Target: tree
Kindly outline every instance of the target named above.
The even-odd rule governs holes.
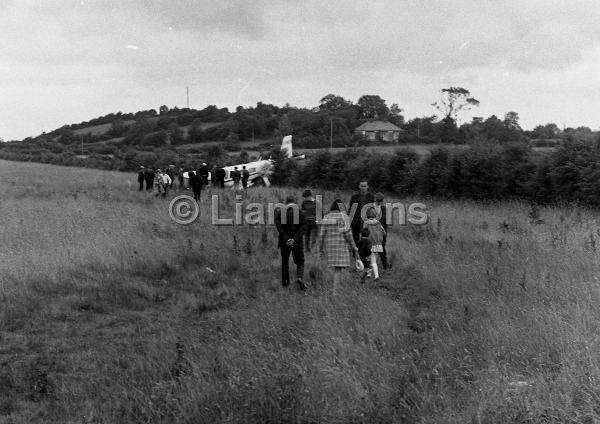
[[[159,114],[162,115],[167,114],[169,112],[169,108],[165,105],[161,105],[159,109]]]
[[[347,100],[340,96],[332,94],[328,94],[320,100],[319,109],[324,110],[335,111],[344,109],[352,106],[352,102]]]
[[[182,144],[184,141],[184,137],[182,129],[174,122],[172,122],[168,127],[168,131],[170,134],[170,139],[172,144]]]
[[[207,154],[207,158],[209,162],[214,163],[221,163],[221,162],[224,158],[228,156],[226,151],[219,145],[214,145],[209,148]]]
[[[410,120],[402,126],[402,128],[412,134],[420,137],[435,136],[440,132],[440,125],[436,124],[437,116],[433,115],[428,117],[416,118]]]
[[[539,125],[535,127],[532,133],[532,138],[541,139],[551,139],[556,138],[561,131],[557,125],[553,123],[549,123],[543,126]]]
[[[361,118],[369,119],[380,118],[384,118],[388,116],[390,111],[388,108],[384,99],[377,95],[364,95],[358,99],[357,105],[359,112]]]
[[[127,127],[122,119],[116,119],[111,123],[111,127],[107,133],[113,137],[119,137],[121,136],[127,131],[128,127]]]
[[[457,142],[459,133],[454,119],[449,117],[445,117],[441,122],[440,131],[440,138],[442,143],[453,143]]]
[[[522,130],[519,124],[519,117],[517,112],[511,111],[505,114],[504,120],[504,124],[508,129],[518,131],[522,131]]]
[[[436,107],[443,115],[446,119],[451,119],[455,121],[459,112],[463,110],[468,110],[474,106],[478,106],[480,102],[471,96],[471,93],[467,89],[460,87],[450,87],[441,90],[440,101],[431,104]]]
[[[390,108],[389,111],[389,115],[388,120],[394,124],[398,126],[400,126],[404,124],[404,116],[402,115],[403,109],[401,109],[397,103],[393,103]]]
[[[292,133],[292,125],[290,119],[289,120],[287,113],[280,118],[278,126],[278,131],[280,136],[284,136],[289,135]]]

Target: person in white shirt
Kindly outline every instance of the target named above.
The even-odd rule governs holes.
[[[156,196],[158,196],[162,192],[162,197],[166,197],[168,188],[169,186],[172,182],[171,178],[164,172],[160,169],[157,172],[157,192]]]
[[[163,196],[164,198],[167,194],[167,188],[172,186],[172,182],[173,182],[170,176],[165,172],[164,171],[162,175],[163,183],[163,190],[164,188]]]

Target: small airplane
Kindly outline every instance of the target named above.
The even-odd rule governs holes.
[[[248,187],[253,186],[270,186],[269,177],[272,175],[274,166],[272,158],[264,159],[259,158],[259,160],[247,163],[223,167],[226,173],[225,178],[225,187],[233,187],[233,181],[230,175],[236,167],[238,171],[242,172],[244,165],[249,172]],[[298,160],[305,159],[305,155],[293,156],[292,147],[292,135],[286,135],[282,141],[281,150],[286,152],[287,158],[297,159]]]

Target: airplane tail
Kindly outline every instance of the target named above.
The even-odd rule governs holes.
[[[282,151],[286,151],[286,154],[289,159],[293,156],[292,147],[292,138],[291,134],[283,137],[281,148]]]

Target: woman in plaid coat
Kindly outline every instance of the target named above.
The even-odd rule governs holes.
[[[350,251],[357,249],[353,239],[350,227],[350,221],[345,211],[344,204],[341,199],[335,199],[328,214],[323,219],[320,226],[319,241],[320,251],[326,253],[328,266],[334,269],[333,283],[335,291],[339,285],[341,277],[342,270],[350,266]]]

